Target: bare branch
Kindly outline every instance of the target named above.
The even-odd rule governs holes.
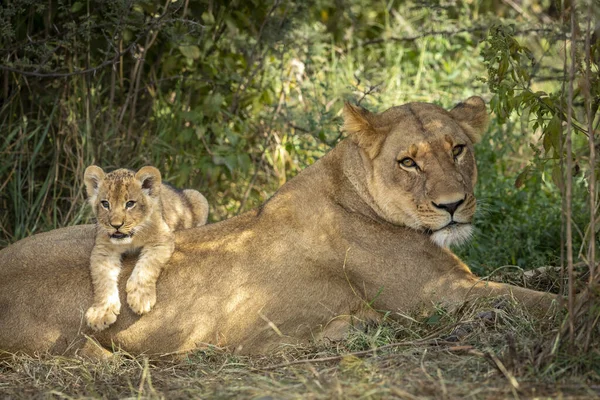
[[[422,38],[439,35],[447,36],[451,36],[462,33],[486,32],[489,28],[489,26],[481,26],[469,28],[453,30],[447,30],[433,31],[422,33],[422,34],[404,37],[392,37],[375,39],[363,42],[363,45],[369,45],[381,43],[389,41],[404,42],[411,42]],[[531,28],[517,31],[513,34],[518,35],[534,33],[543,33],[552,32],[552,29],[544,28]]]
[[[169,14],[166,10],[162,15],[157,18],[122,51],[118,51],[110,58],[96,66],[80,70],[76,70],[71,72],[51,72],[47,73],[39,72],[39,67],[33,71],[28,71],[13,67],[4,65],[0,65],[0,71],[6,71],[15,73],[21,75],[42,78],[64,78],[82,75],[93,74],[102,69],[108,66],[119,64],[119,59],[124,55],[132,51],[134,47],[154,29],[158,28],[161,25],[170,21],[163,18]]]
[[[593,126],[594,116],[592,110],[592,98],[591,94],[592,86],[591,63],[591,36],[592,28],[591,24],[592,6],[592,1],[588,1],[587,20],[587,25],[585,43],[585,55],[586,69],[584,89],[585,105],[588,125],[589,159],[589,188],[590,196],[589,200],[590,210],[590,218],[589,229],[590,235],[589,239],[588,262],[590,273],[590,285],[594,284],[596,279],[595,262],[595,244],[596,240],[595,229],[595,212],[596,204],[595,191],[596,177],[595,170],[596,166],[595,153],[595,136]]]
[[[383,84],[381,83],[374,85],[370,85],[368,89],[363,91],[363,94],[361,98],[357,101],[357,105],[361,105],[360,104],[367,96],[372,94],[378,91],[378,88]]]
[[[574,40],[576,36],[575,12],[575,1],[571,6],[571,45],[570,49],[571,53],[568,87],[567,106],[567,133],[565,142],[566,152],[566,187],[565,198],[566,230],[566,250],[568,278],[568,288],[569,336],[571,344],[574,345],[574,321],[575,317],[574,312],[575,295],[574,288],[573,259],[572,226],[572,171],[573,167],[572,140],[572,120],[573,122],[572,110],[575,74],[576,56],[576,44]]]

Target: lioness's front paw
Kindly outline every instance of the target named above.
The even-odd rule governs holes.
[[[85,314],[87,325],[95,331],[100,331],[105,329],[115,322],[120,311],[120,303],[103,303],[101,304],[95,304],[87,310],[86,315]]]
[[[133,281],[129,280],[126,287],[127,297],[127,301],[131,309],[136,313],[140,315],[149,312],[156,302],[156,290],[154,284],[137,284]]]

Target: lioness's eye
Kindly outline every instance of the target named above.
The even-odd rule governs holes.
[[[453,157],[458,157],[464,150],[465,145],[456,145],[452,150]]]
[[[135,204],[135,201],[128,201],[126,204],[126,208],[128,209],[132,208]]]
[[[399,163],[403,166],[407,168],[411,168],[416,167],[417,164],[416,163],[413,159],[406,157],[399,161]]]
[[[103,208],[104,207],[105,209],[109,209],[110,207],[110,205],[108,201],[103,200],[103,201],[100,202]]]

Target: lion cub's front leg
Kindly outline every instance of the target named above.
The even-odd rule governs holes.
[[[87,311],[85,317],[88,326],[96,331],[103,330],[115,322],[120,311],[121,304],[119,298],[117,281],[121,267],[121,254],[98,245],[93,248],[90,261],[90,266],[92,278],[94,295],[94,303]]]
[[[149,312],[156,302],[156,283],[163,267],[167,262],[171,256],[174,250],[174,241],[172,237],[166,242],[144,245],[141,251],[140,256],[133,271],[126,284],[127,301],[131,309],[139,315]]]

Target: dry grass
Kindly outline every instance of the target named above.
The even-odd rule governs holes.
[[[46,356],[42,357],[15,356],[0,362],[0,397],[7,398],[257,398],[265,399],[276,398],[404,398],[593,398],[600,397],[600,341],[593,337],[588,359],[571,359],[558,347],[552,360],[540,356],[546,354],[566,318],[562,312],[537,320],[510,299],[491,298],[468,304],[454,311],[439,309],[429,315],[403,316],[400,322],[388,320],[379,325],[353,330],[344,341],[286,348],[269,356],[241,357],[214,347],[200,350],[179,361],[150,360],[119,353],[109,360],[95,361]],[[532,283],[545,281],[537,279]]]
[[[122,398],[272,398],[348,398],[355,397],[378,398],[384,397],[415,398],[490,398],[543,396],[554,397],[579,396],[589,398],[596,396],[599,388],[588,383],[584,377],[573,377],[556,381],[537,378],[531,374],[517,375],[518,391],[487,357],[461,350],[469,346],[421,346],[392,351],[383,351],[362,359],[347,355],[339,361],[324,363],[308,363],[266,371],[255,367],[269,364],[269,360],[253,358],[236,358],[226,354],[212,355],[206,359],[199,354],[194,360],[179,364],[151,363],[142,358],[132,359],[118,356],[114,360],[96,363],[56,358],[38,359],[19,357],[2,367],[0,388],[2,396],[8,398],[81,398],[85,397]]]

